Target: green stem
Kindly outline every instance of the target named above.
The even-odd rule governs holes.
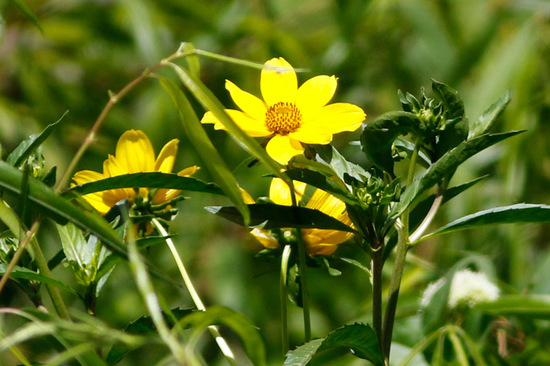
[[[291,245],[285,245],[281,259],[280,287],[280,297],[281,319],[281,323],[282,351],[283,357],[288,352],[289,348],[288,322],[287,305],[287,296],[288,298],[286,283],[287,285],[288,263],[291,252]]]
[[[408,248],[409,234],[409,210],[407,209],[396,223],[398,238],[395,261],[388,291],[388,298],[384,320],[383,329],[383,334],[382,351],[386,364],[389,365],[393,329],[400,288]],[[407,187],[410,187],[413,181],[415,172],[416,162],[418,156],[420,145],[416,142],[410,161],[407,179]]]
[[[175,261],[181,276],[188,291],[196,307],[200,311],[206,311],[206,308],[194,286],[189,275],[173,242],[168,233],[157,219],[153,218],[151,221],[152,224],[165,239],[167,245]],[[219,348],[230,365],[236,365],[235,357],[228,344],[224,338],[221,335],[217,326],[211,325],[208,328],[211,334],[214,338]]]
[[[22,226],[17,217],[6,203],[0,199],[0,218],[20,241],[19,246],[0,281],[0,294],[9,277],[29,243],[31,243],[34,259],[42,275],[52,278],[52,276],[46,260],[34,235],[38,230],[41,220],[37,218],[24,237]],[[59,316],[70,321],[70,315],[64,303],[58,288],[52,285],[45,284],[55,309]]]
[[[376,236],[373,238],[372,249],[373,249],[371,263],[372,285],[373,298],[372,302],[373,308],[373,328],[378,339],[379,345],[382,346],[382,280],[383,258],[383,251],[380,242]]]
[[[153,285],[149,277],[145,266],[138,250],[133,231],[131,228],[128,232],[129,241],[128,244],[128,256],[138,289],[143,299],[159,335],[168,347],[178,363],[179,364],[199,364],[193,360],[189,360],[190,355],[187,355],[185,351],[181,346],[177,339],[172,335],[164,319],[159,300],[154,290]],[[124,219],[128,219],[127,215],[123,211]]]
[[[307,277],[306,249],[301,230],[299,227],[295,229],[298,247],[298,255],[299,259],[298,262],[300,277],[302,301],[302,305],[304,324],[305,342],[309,342],[311,339],[310,302],[309,304],[309,291]],[[298,202],[297,200],[293,182],[288,186],[291,193],[292,204],[294,207],[298,207]],[[299,216],[297,210],[294,215]],[[295,221],[299,223],[299,220]]]

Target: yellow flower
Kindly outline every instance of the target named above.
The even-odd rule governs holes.
[[[292,157],[301,154],[304,150],[303,144],[327,144],[331,142],[333,134],[345,131],[354,131],[360,127],[366,116],[360,107],[347,103],[326,104],[333,98],[337,85],[337,77],[322,75],[311,78],[298,88],[297,75],[291,65],[284,58],[273,58],[265,63],[266,67],[262,70],[260,86],[263,100],[242,90],[230,81],[226,80],[226,87],[235,103],[241,110],[226,109],[227,113],[240,128],[252,137],[271,137],[266,147],[267,153],[280,164],[287,164]],[[224,129],[223,125],[211,112],[207,112],[200,122],[215,124],[215,129]]]
[[[301,230],[306,249],[311,256],[320,255],[331,255],[337,249],[338,245],[350,239],[353,235],[352,233],[343,231],[311,228]],[[334,218],[351,227],[352,223],[346,212],[346,207],[344,202],[330,194],[320,189],[316,189],[311,198],[304,207],[308,208],[318,210]],[[292,203],[289,189],[285,182],[278,178],[274,178],[271,183],[269,196],[272,201],[277,204],[290,206]],[[276,238],[272,236],[269,230],[261,229],[253,229],[251,232],[265,248],[275,248],[279,247],[279,243]],[[295,182],[295,189],[297,196],[297,200],[301,199],[306,188],[306,184],[301,182]],[[247,193],[243,195],[245,203],[253,203],[252,199]]]
[[[154,172],[171,173],[176,158],[178,139],[173,139],[165,145],[156,159],[152,144],[149,139],[141,130],[128,130],[119,138],[116,148],[115,156],[109,155],[103,165],[103,173],[87,170],[79,171],[74,175],[73,180],[77,185],[126,174],[145,172]],[[130,203],[134,202],[138,194],[144,199],[149,201],[154,205],[166,203],[177,197],[180,191],[173,189],[158,189],[151,198],[149,188],[139,188],[138,192],[132,188],[122,188],[109,190],[83,195],[84,199],[101,214],[105,214],[122,199],[127,198]],[[192,176],[200,167],[193,166],[180,171],[177,175],[184,176]]]

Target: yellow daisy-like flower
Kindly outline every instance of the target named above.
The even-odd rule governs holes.
[[[333,98],[337,85],[337,77],[322,75],[311,78],[299,87],[296,73],[290,64],[283,58],[273,58],[265,63],[266,67],[262,70],[260,86],[263,100],[242,90],[228,79],[225,86],[235,103],[241,110],[226,109],[227,113],[240,128],[252,137],[271,137],[266,147],[267,153],[280,164],[287,164],[292,157],[301,154],[304,150],[303,144],[327,144],[331,142],[333,134],[348,131],[354,131],[360,127],[366,116],[360,107],[347,103],[326,104]],[[215,129],[224,129],[223,125],[211,112],[207,112],[200,122],[215,124]]]
[[[311,228],[313,229],[301,229],[302,235],[306,249],[311,256],[322,255],[330,255],[334,253],[339,244],[343,243],[352,237],[354,233],[335,230],[321,229]],[[330,194],[320,189],[316,189],[311,198],[306,204],[306,208],[318,210],[334,218],[351,227],[353,226],[351,221],[346,211],[346,207],[344,202]],[[278,178],[274,178],[271,184],[269,198],[276,204],[291,206],[292,202],[289,188],[284,181]],[[262,245],[267,248],[275,248],[279,247],[279,243],[276,238],[272,236],[270,230],[260,229],[253,229],[251,232]],[[297,195],[297,200],[301,199],[306,188],[306,184],[301,182],[296,182],[294,187]],[[245,203],[253,203],[252,199],[246,192],[243,195]]]
[[[146,172],[154,172],[171,173],[177,152],[178,139],[173,139],[165,145],[156,159],[153,147],[149,139],[141,130],[128,130],[120,137],[117,143],[115,156],[109,155],[103,165],[103,173],[87,170],[79,171],[74,175],[73,180],[77,185],[126,174]],[[83,196],[86,201],[100,213],[104,215],[122,199],[127,198],[129,202],[133,203],[138,195],[146,200],[150,200],[151,204],[158,205],[169,202],[178,196],[181,191],[174,189],[158,189],[153,196],[149,197],[149,188],[139,188],[138,192],[132,188],[121,188],[92,193]],[[179,171],[178,176],[191,176],[199,169],[196,165]]]

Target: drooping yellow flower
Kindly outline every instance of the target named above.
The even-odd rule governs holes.
[[[177,151],[178,139],[173,139],[165,145],[156,159],[153,147],[149,139],[141,130],[128,130],[118,140],[114,156],[110,154],[103,164],[103,173],[87,170],[79,171],[74,175],[73,180],[77,185],[126,174],[145,172],[154,172],[171,173],[172,171]],[[158,189],[151,198],[149,188],[139,188],[138,192],[132,188],[121,188],[108,190],[84,195],[83,198],[102,215],[106,214],[115,204],[126,197],[131,204],[135,201],[137,194],[154,205],[166,203],[176,198],[180,191],[175,189]],[[191,176],[199,169],[196,165],[179,171],[178,176]]]
[[[306,249],[311,256],[320,255],[332,255],[339,245],[350,239],[354,233],[335,230],[321,229],[311,228],[313,229],[301,229],[302,235]],[[352,222],[346,212],[346,207],[344,202],[330,194],[320,189],[316,189],[311,198],[304,207],[317,210],[335,218],[348,226],[352,226]],[[271,183],[269,196],[272,201],[277,204],[290,206],[292,203],[289,189],[285,182],[278,178],[274,178]],[[264,247],[269,248],[275,248],[279,247],[279,243],[269,230],[261,229],[253,229],[251,232]],[[297,200],[301,199],[306,188],[306,183],[296,182],[295,189],[297,196]],[[245,203],[251,203],[252,198],[245,195]]]
[[[366,116],[360,107],[347,103],[326,104],[333,98],[337,85],[337,77],[322,75],[311,78],[299,87],[296,73],[290,64],[283,58],[273,58],[265,63],[265,67],[262,71],[260,86],[263,100],[242,90],[228,79],[225,86],[235,103],[241,110],[226,109],[227,113],[240,128],[252,137],[271,137],[266,147],[267,153],[280,164],[287,164],[292,157],[301,154],[304,150],[303,144],[327,144],[331,142],[333,134],[348,131],[354,131],[360,127]],[[215,129],[224,129],[223,125],[211,112],[207,112],[200,122],[215,124]]]

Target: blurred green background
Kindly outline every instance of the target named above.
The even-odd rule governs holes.
[[[494,130],[527,129],[525,133],[487,151],[462,166],[452,182],[459,184],[488,173],[487,179],[445,206],[434,227],[466,214],[494,206],[523,202],[544,203],[549,202],[550,158],[547,137],[550,131],[550,2],[543,0],[372,0],[301,0],[210,1],[192,0],[79,0],[23,1],[37,17],[41,32],[11,0],[0,4],[0,140],[3,158],[24,138],[56,120],[68,109],[60,130],[43,145],[47,163],[62,172],[108,100],[108,90],[117,91],[147,68],[175,51],[181,42],[192,42],[199,49],[262,63],[273,57],[284,56],[293,66],[310,70],[298,76],[301,82],[317,74],[337,75],[339,82],[335,101],[353,102],[368,113],[367,122],[387,111],[400,109],[397,89],[419,96],[421,86],[429,89],[432,77],[451,86],[464,98],[468,117],[473,120],[509,89],[513,91],[512,102]],[[242,228],[206,213],[202,206],[230,203],[218,197],[195,194],[179,205],[180,212],[172,227],[179,249],[206,303],[224,305],[245,314],[260,329],[274,364],[279,364],[278,264],[253,258],[261,246]],[[485,256],[495,267],[503,292],[550,293],[549,228],[536,224],[483,229],[442,237],[420,245],[414,252],[428,263],[410,265],[406,270],[395,340],[410,347],[418,341],[418,333],[410,332],[422,290],[459,260],[473,254]],[[181,139],[176,169],[201,163],[185,136],[171,101],[155,79],[148,79],[122,100],[108,117],[96,141],[78,167],[99,171],[108,153],[113,153],[117,138],[127,129],[141,129],[150,137],[157,151],[172,137]],[[331,277],[321,269],[312,271],[313,336],[325,336],[331,329],[355,321],[370,321],[369,279],[357,269],[341,265],[342,277]],[[119,328],[145,313],[127,265],[117,267],[98,302],[98,318]],[[201,78],[226,106],[234,107],[223,85],[228,78],[247,91],[259,94],[259,71],[201,57]],[[268,179],[258,179],[264,172],[260,166],[246,168],[246,154],[224,133],[205,127],[245,189],[255,196],[267,195]],[[548,326],[525,330],[523,358],[537,360],[537,350],[549,336]],[[171,307],[191,307],[191,301],[186,293],[158,280],[155,284]],[[336,136],[335,144],[352,162],[366,162],[358,146],[348,144],[359,137],[358,132]],[[147,256],[177,280],[177,271],[165,246],[151,247]],[[41,234],[46,253],[51,256],[61,248],[55,233],[46,223]],[[15,287],[9,287],[0,300],[2,306],[30,305]],[[301,313],[294,307],[291,312],[291,343],[302,344]],[[122,364],[145,364],[156,359],[155,349],[133,352]],[[339,249],[341,254],[367,260],[349,244]],[[75,283],[68,269],[59,267],[53,273],[69,282]],[[48,352],[48,344],[38,344],[33,352]],[[78,300],[64,293],[74,307],[80,308]],[[208,172],[201,170],[197,177],[209,181]],[[216,351],[205,336],[204,348]]]

